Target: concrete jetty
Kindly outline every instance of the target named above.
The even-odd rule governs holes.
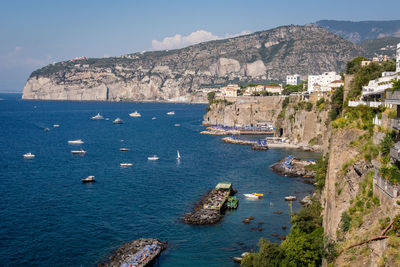
[[[293,156],[294,155],[289,155],[289,156],[282,159],[272,165],[271,164],[271,169],[275,172],[281,175],[287,176],[294,177],[313,178],[315,175],[315,171],[312,170],[308,168],[306,168],[307,166],[315,164],[315,161],[305,160],[299,159]]]
[[[190,213],[186,214],[184,218],[184,221],[189,224],[201,225],[210,224],[215,224],[223,218],[226,207],[226,203],[229,197],[235,193],[231,183],[223,182],[225,183],[219,183],[214,189],[209,191],[206,195],[203,196],[195,206],[194,210]]]

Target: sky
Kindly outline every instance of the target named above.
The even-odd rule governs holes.
[[[184,47],[199,42],[231,37],[291,24],[302,25],[324,19],[360,21],[365,20],[400,20],[400,0],[379,1],[373,0],[337,0],[333,1],[323,0],[281,0],[277,1],[259,0],[203,0],[199,1],[183,0],[106,1],[100,0],[0,0],[0,92],[21,92],[31,72],[48,64],[80,56],[93,57],[106,57],[144,51],[159,50]]]

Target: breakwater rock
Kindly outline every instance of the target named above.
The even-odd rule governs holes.
[[[289,156],[284,158],[277,162],[272,165],[271,164],[271,168],[274,172],[285,176],[296,177],[313,178],[315,175],[315,171],[314,171],[306,167],[308,166],[316,163],[314,161],[304,160],[299,159],[291,155]]]
[[[151,238],[142,238],[124,244],[124,245],[114,252],[113,254],[105,264],[101,264],[100,266],[108,267],[133,266],[147,266],[152,264],[153,262],[167,246],[167,242],[161,242],[160,240]]]

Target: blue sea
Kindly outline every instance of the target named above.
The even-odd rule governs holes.
[[[258,241],[262,236],[278,242],[271,234],[286,235],[289,230],[282,230],[282,225],[290,226],[290,209],[283,197],[287,195],[297,195],[300,199],[313,190],[313,186],[302,183],[299,179],[279,176],[270,170],[270,165],[285,156],[293,154],[303,158],[316,158],[318,154],[282,149],[271,149],[267,151],[253,151],[247,146],[234,145],[221,142],[221,136],[199,135],[204,128],[201,124],[206,105],[154,103],[119,103],[51,101],[23,101],[20,94],[1,94],[0,107],[0,266],[26,265],[35,266],[92,266],[103,261],[116,249],[126,242],[143,237],[152,237],[168,242],[168,248],[157,261],[160,266],[237,266],[231,258],[256,247]],[[229,211],[219,224],[208,226],[194,226],[183,223],[182,218],[205,193],[221,181],[230,181],[238,191],[239,205],[237,210]],[[265,193],[262,200],[244,199],[243,193]],[[81,179],[93,174],[97,181],[92,184],[82,184]],[[111,120],[93,121],[89,118],[98,113]],[[83,139],[84,144],[76,146],[68,145],[67,140]],[[72,155],[70,151],[81,148],[87,151],[85,156]],[[37,156],[30,160],[24,159],[22,155],[30,151]],[[130,118],[128,114],[137,110],[143,115],[139,118]],[[249,225],[242,223],[243,219],[250,216],[256,217]],[[115,125],[111,121],[119,116],[125,124]],[[130,162],[134,165],[129,168],[120,168],[121,162]],[[148,161],[147,157],[157,154],[159,161]],[[263,231],[250,230],[262,222]],[[176,159],[178,149],[182,158],[179,163]],[[295,211],[301,207],[297,201],[293,207]],[[120,147],[127,147],[131,151],[121,152]],[[174,116],[165,115],[169,111],[176,111]],[[278,210],[284,214],[274,214]]]

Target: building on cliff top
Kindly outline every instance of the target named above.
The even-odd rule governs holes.
[[[286,84],[289,85],[298,85],[300,82],[300,75],[296,74],[292,75],[287,75],[286,78]]]
[[[237,97],[237,93],[240,88],[237,84],[229,84],[226,86],[221,88],[221,96],[224,97]]]
[[[309,75],[308,78],[308,93],[310,93],[310,95],[313,91],[314,93],[315,87],[313,86],[317,84],[324,87],[336,80],[341,80],[341,76],[337,74],[335,73],[337,72],[324,72],[323,74],[319,75]]]

